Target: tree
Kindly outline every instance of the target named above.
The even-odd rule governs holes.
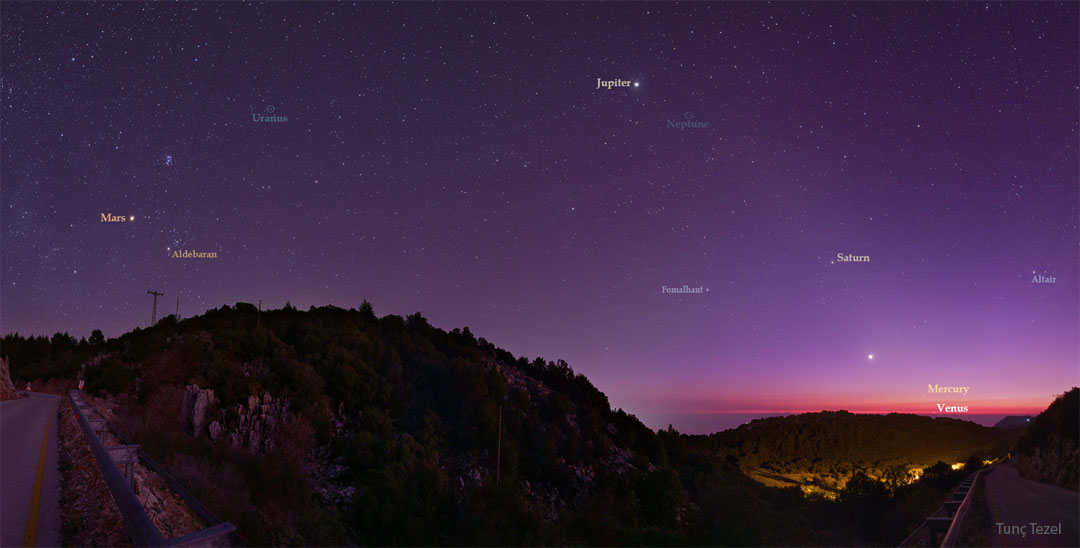
[[[675,526],[679,512],[683,504],[682,493],[682,486],[675,471],[669,468],[660,468],[650,473],[646,476],[638,490],[638,498],[641,504],[642,514],[647,521],[655,525],[666,528]]]
[[[376,318],[375,314],[373,310],[373,307],[370,302],[364,299],[359,309],[359,311],[364,318],[371,320]]]

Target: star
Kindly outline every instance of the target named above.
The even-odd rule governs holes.
[[[990,341],[994,355],[1026,351],[1044,372],[1036,391],[1053,394],[1077,363],[1075,307],[1055,306],[1064,287],[1077,239],[1066,170],[1039,171],[1077,155],[1071,137],[1078,93],[1068,58],[1030,46],[1074,37],[1075,9],[1044,17],[1041,8],[1018,4],[1009,16],[986,18],[985,32],[961,34],[933,10],[912,6],[920,25],[899,25],[881,37],[875,25],[849,25],[850,20],[889,15],[868,5],[843,11],[748,4],[745,18],[699,10],[694,21],[721,38],[722,44],[654,29],[683,22],[677,14],[637,16],[633,7],[586,5],[573,18],[501,18],[490,35],[492,18],[466,10],[410,9],[401,40],[357,34],[330,4],[313,4],[300,12],[277,2],[259,7],[259,18],[283,23],[283,33],[268,33],[232,14],[189,3],[135,17],[88,2],[70,19],[49,3],[11,3],[2,41],[11,58],[35,59],[35,71],[5,71],[0,93],[10,99],[4,145],[15,153],[3,159],[5,196],[0,213],[21,222],[0,224],[3,331],[85,335],[97,328],[115,338],[152,319],[147,287],[193,295],[184,312],[192,317],[232,299],[318,306],[372,301],[379,316],[422,312],[444,331],[475,322],[494,345],[591,358],[572,364],[611,399],[652,425],[667,425],[655,401],[680,407],[683,386],[723,401],[741,387],[776,378],[779,392],[827,392],[851,371],[833,367],[802,384],[786,375],[791,354],[810,363],[849,362],[846,351],[880,343],[912,363],[928,363]],[[498,49],[501,37],[519,35],[585,36],[599,25],[649,40],[662,59],[657,68],[625,60],[625,41],[596,41],[584,57],[545,41]],[[919,371],[893,371],[901,359],[861,370],[889,402],[913,398]],[[1008,262],[1009,284],[995,282],[1001,271],[976,266],[964,271],[964,299],[976,304],[957,312],[946,265],[985,265],[984,248],[990,240]],[[717,299],[641,299],[638,282],[667,279],[712,294],[704,282],[727,280]],[[952,365],[958,375],[978,375],[986,390],[1007,392],[1015,373],[1004,358]],[[500,68],[535,64],[542,58],[561,66],[541,87],[504,85]],[[563,127],[569,119],[582,122],[580,138],[502,138],[505,129]],[[101,223],[99,215],[134,206],[154,213],[154,226],[139,227]],[[824,255],[832,268],[838,252],[890,257],[888,263],[849,263],[831,275],[809,268]],[[804,329],[764,329],[757,320],[776,308],[814,324]],[[962,115],[969,107],[1009,109],[1009,124],[973,124]],[[974,61],[959,75],[949,63],[912,67],[908,59],[937,55]],[[970,326],[946,337],[911,337],[945,318]],[[364,71],[362,82],[340,77],[343,57],[360,66],[395,66],[393,71]],[[416,23],[438,18],[474,36],[415,31]],[[1070,93],[997,93],[994,82],[1029,90],[1033,82]],[[333,43],[325,55],[288,55],[296,43]],[[894,91],[918,83],[912,109],[895,109]],[[78,270],[105,252],[120,258],[114,269]],[[985,6],[962,4],[950,9],[952,18],[979,19]],[[978,191],[986,179],[1015,195],[1006,213],[998,193]],[[558,309],[567,336],[555,341],[545,313]],[[632,75],[663,77],[657,91],[629,97],[645,85]],[[124,37],[120,63],[102,53],[114,36]],[[218,251],[219,260],[179,259],[180,251]],[[984,155],[985,148],[1016,151],[1022,163]],[[1047,227],[1060,245],[1042,246],[1035,226]],[[1025,277],[1010,274],[1026,260],[1044,265]],[[836,332],[852,338],[845,350],[821,335]],[[207,31],[178,40],[175,23]],[[706,432],[734,426],[710,414]],[[935,234],[949,234],[948,244],[926,253]],[[622,85],[595,94],[597,76]],[[1047,180],[1037,194],[1026,188],[1031,178]],[[718,363],[724,386],[708,387]],[[811,83],[799,78],[806,66],[818,69]],[[1003,213],[992,220],[972,214],[997,208]],[[288,123],[256,124],[260,113]],[[768,105],[799,105],[797,116]],[[811,398],[790,405],[816,411]],[[962,146],[974,126],[977,146]],[[18,38],[38,31],[42,44]],[[393,11],[373,3],[370,16]],[[758,21],[768,40],[750,32]],[[172,149],[186,155],[178,170]],[[995,79],[999,67],[1014,78]]]

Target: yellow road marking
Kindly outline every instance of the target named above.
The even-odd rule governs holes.
[[[28,519],[26,528],[23,538],[23,547],[32,547],[36,545],[36,539],[39,510],[48,439],[51,426],[52,419],[55,414],[60,401],[58,399],[48,418],[41,449],[36,473],[36,477],[32,493]]]

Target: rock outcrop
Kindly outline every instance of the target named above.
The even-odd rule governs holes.
[[[0,358],[0,401],[5,401],[19,398],[11,379],[8,360]]]
[[[254,453],[265,453],[274,450],[278,432],[289,417],[289,402],[284,398],[273,397],[269,392],[264,392],[262,397],[252,395],[248,397],[246,404],[238,404],[227,410],[218,410],[213,390],[201,388],[195,384],[187,386],[184,399],[183,417],[185,430],[193,436],[209,435],[212,440],[216,441],[225,434],[231,446],[238,449],[245,448]],[[212,417],[221,417],[220,420],[208,420]]]
[[[203,432],[203,427],[206,422],[207,413],[214,403],[214,393],[212,389],[202,389],[197,385],[187,385],[184,403],[184,410],[183,415],[186,420],[185,427],[189,428],[189,432],[193,435],[197,437]]]
[[[1080,460],[1080,452],[1075,441],[1069,440],[1054,439],[1049,442],[1050,447],[1034,447],[1029,454],[1016,456],[1015,466],[1022,476],[1031,480],[1054,485],[1077,491],[1080,487],[1078,464]]]
[[[209,434],[212,440],[216,441],[220,435],[223,429],[222,425],[218,421],[214,421],[209,424],[208,428]]]
[[[273,451],[277,432],[288,417],[288,403],[286,399],[272,397],[269,392],[265,392],[261,398],[254,395],[249,396],[247,405],[237,404],[234,409],[238,417],[236,425],[229,428],[229,442],[235,448],[245,447],[254,453],[261,453]]]
[[[1028,479],[1055,485],[1076,491],[1080,489],[1080,388],[1073,388],[1055,399],[1048,408],[1035,418],[1018,441],[1013,456],[1013,462],[1020,474]]]

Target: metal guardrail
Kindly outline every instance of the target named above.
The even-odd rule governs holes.
[[[139,459],[165,481],[168,486],[183,499],[193,511],[209,525],[216,526],[224,522],[204,505],[177,480],[149,455],[140,448],[138,452]],[[109,430],[121,443],[133,445],[133,441],[124,434],[113,428],[110,423]],[[235,531],[232,535],[232,547],[244,547],[248,543]]]
[[[917,537],[921,537],[921,533],[925,529],[929,539],[930,546],[945,548],[953,546],[959,533],[961,522],[967,511],[975,483],[983,470],[979,470],[971,475],[959,484],[955,490],[950,493],[949,500],[945,501],[941,507],[925,520],[923,524],[919,527],[901,543],[899,547],[914,546]],[[939,544],[936,542],[938,535],[944,533],[943,541]]]
[[[135,544],[139,546],[166,546],[165,539],[153,524],[139,501],[128,487],[128,482],[121,474],[97,433],[98,429],[93,426],[81,407],[75,400],[75,390],[68,393],[69,400],[97,461],[114,500],[124,518]]]
[[[974,488],[980,476],[985,469],[976,472],[973,477],[968,479],[966,491],[962,499],[957,506],[952,522],[941,545],[944,548],[949,548],[955,545],[960,529],[962,521],[965,516],[970,504]],[[956,500],[944,504],[956,504]]]
[[[102,439],[106,431],[111,431],[116,435],[106,420],[84,401],[79,390],[69,390],[68,397],[116,504],[124,518],[136,546],[169,547],[203,546],[224,547],[230,546],[230,535],[235,534],[235,526],[228,522],[222,522],[185,490],[176,491],[187,501],[193,500],[197,503],[191,507],[204,519],[209,516],[210,527],[170,540],[165,539],[153,523],[134,493],[134,460],[130,456],[137,448],[139,456],[149,459],[142,450],[125,437],[116,436],[127,445],[106,447]],[[172,489],[180,484],[170,476],[163,477]],[[118,465],[125,465],[127,477],[119,471]],[[153,461],[153,469],[160,474],[163,470]]]

